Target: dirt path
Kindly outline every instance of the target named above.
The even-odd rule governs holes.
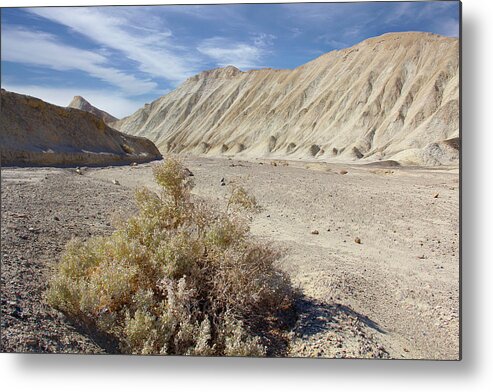
[[[195,193],[221,203],[228,191],[219,181],[224,177],[227,181],[240,180],[265,209],[253,221],[252,230],[254,234],[275,242],[287,250],[282,265],[306,296],[299,301],[300,319],[292,334],[291,355],[308,355],[338,357],[375,357],[456,359],[458,355],[459,258],[458,249],[459,214],[458,199],[459,191],[457,170],[420,170],[293,163],[274,166],[266,162],[247,162],[193,158],[185,161],[195,175]],[[151,164],[88,170],[82,177],[67,169],[7,169],[2,172],[2,287],[11,302],[16,272],[20,267],[30,269],[35,262],[24,263],[19,257],[27,246],[34,254],[27,260],[51,260],[39,263],[41,270],[59,255],[60,248],[72,234],[84,236],[109,232],[112,228],[105,225],[116,209],[127,215],[133,208],[128,201],[136,187],[152,184]],[[49,228],[36,235],[36,245],[30,240],[19,242],[18,235],[32,224],[12,215],[21,212],[31,205],[28,216],[33,215],[41,227],[56,225],[58,236]],[[64,221],[54,221],[46,205],[53,205],[52,211],[63,211]],[[12,325],[2,330],[15,332],[20,322],[9,315]],[[2,313],[12,311],[9,303],[2,302]],[[57,243],[56,248],[47,247],[51,240]],[[59,320],[61,328],[67,328],[64,320]],[[40,305],[49,315],[54,312]],[[29,308],[28,300],[20,304]],[[65,220],[69,226],[59,227]],[[348,174],[339,174],[343,168]],[[122,185],[113,185],[115,179]]]

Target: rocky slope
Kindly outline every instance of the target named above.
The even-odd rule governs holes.
[[[97,165],[120,164],[135,162],[144,162],[162,158],[160,152],[151,141],[145,138],[126,135],[107,126],[103,120],[90,113],[76,109],[64,108],[47,103],[39,99],[2,90],[1,95],[0,141],[1,166],[16,165],[48,166],[55,165],[78,165],[82,166]]]
[[[117,118],[106,112],[91,105],[87,100],[80,96],[75,96],[72,100],[68,106],[69,108],[73,108],[85,111],[93,114],[102,119],[106,124],[110,124],[110,123],[118,120]]]
[[[457,164],[459,155],[457,139],[459,135],[459,40],[426,33],[408,32],[388,34],[366,40],[350,48],[331,52],[293,70],[263,69],[243,72],[231,66],[203,72],[190,78],[174,91],[146,105],[135,113],[112,125],[126,133],[149,137],[163,151],[216,155],[232,155],[248,157],[273,157],[334,160],[356,160],[373,161],[397,158],[406,164]]]

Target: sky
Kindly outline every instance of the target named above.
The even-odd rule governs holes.
[[[231,65],[243,70],[263,68],[295,68],[327,52],[351,46],[367,38],[390,32],[407,31],[422,31],[455,37],[459,35],[459,3],[454,1],[427,2],[300,3],[296,4],[251,4],[166,6],[1,8],[1,87],[8,90],[31,95],[61,106],[67,106],[74,95],[81,95],[94,105],[118,117],[129,115],[144,105],[176,88],[189,77],[204,70]]]

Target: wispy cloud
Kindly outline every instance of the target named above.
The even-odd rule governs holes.
[[[320,4],[312,3],[308,4],[296,3],[287,3],[279,5],[290,19],[294,19],[301,23],[309,24],[314,23],[321,23],[336,19],[338,14],[340,13],[339,8],[337,3],[331,4]]]
[[[137,64],[139,70],[152,76],[161,78],[178,83],[193,74],[198,65],[189,50],[172,41],[173,34],[170,29],[163,25],[163,19],[158,17],[146,9],[131,9],[108,7],[106,8],[41,8],[31,9],[32,13],[63,25],[97,43],[120,53]],[[141,26],[145,20],[145,28]]]
[[[383,15],[383,22],[389,24],[393,25],[397,24],[404,18],[408,18],[409,14],[412,9],[413,3],[407,2],[403,2],[401,3],[397,3],[389,13],[388,11],[384,17]]]
[[[272,34],[262,33],[255,33],[253,36],[253,41],[254,45],[260,48],[266,48],[273,45],[274,41],[274,40],[278,37]]]
[[[291,35],[292,38],[296,38],[300,36],[304,32],[299,28],[295,27],[290,29]]]
[[[214,60],[220,66],[233,65],[241,69],[249,69],[263,67],[262,63],[265,57],[269,52],[269,48],[276,38],[274,35],[261,33],[254,36],[251,43],[239,42],[223,37],[214,37],[202,41],[197,48],[198,51]]]
[[[191,5],[183,6],[179,5],[166,7],[166,14],[174,16],[184,16],[195,19],[198,21],[212,21],[216,22],[220,21],[221,25],[247,26],[251,24],[248,18],[247,19],[242,11],[246,5],[232,4],[226,4],[218,5],[211,4],[209,5]]]
[[[130,94],[140,94],[148,92],[156,88],[157,84],[149,80],[140,79],[108,65],[109,61],[104,55],[67,45],[61,42],[53,35],[37,31],[28,31],[20,28],[4,26],[2,30],[2,46],[1,50],[2,60],[37,66],[60,71],[75,70],[81,71],[110,84],[118,87]]]

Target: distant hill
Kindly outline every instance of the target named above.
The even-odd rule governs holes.
[[[126,133],[148,137],[164,152],[182,152],[211,155],[233,155],[248,157],[271,157],[372,162],[391,158],[409,164],[429,165],[458,164],[458,143],[447,141],[459,138],[459,40],[428,33],[408,32],[387,34],[366,40],[350,48],[330,52],[293,70],[262,69],[243,72],[232,66],[206,71],[190,78],[175,90],[140,109],[135,113],[112,124],[116,128]]]
[[[2,88],[1,93],[0,146],[1,162],[3,166],[12,165],[31,165],[35,166],[68,165],[98,165],[121,164],[135,162],[143,162],[160,159],[161,155],[155,145],[148,139],[141,137],[130,136],[111,128],[100,118],[90,113],[70,108],[65,108],[53,105],[36,98],[7,91]]]
[[[106,112],[97,108],[92,105],[84,98],[80,96],[74,96],[74,97],[67,107],[73,108],[85,111],[93,114],[102,119],[107,125],[119,119]]]

